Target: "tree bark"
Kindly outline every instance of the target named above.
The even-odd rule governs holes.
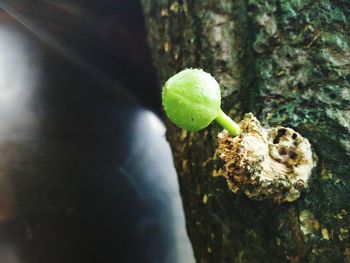
[[[220,83],[223,97],[222,109],[236,120],[240,120],[245,112],[253,112],[265,126],[283,125],[293,128],[309,139],[318,157],[318,163],[308,188],[298,200],[290,203],[277,204],[270,200],[258,201],[251,200],[242,194],[234,194],[228,188],[224,178],[216,175],[222,164],[216,154],[217,135],[221,128],[215,124],[200,132],[192,133],[174,127],[171,123],[167,123],[167,137],[172,147],[187,221],[187,227],[197,262],[350,262],[350,56],[350,2],[346,0],[301,1],[297,0],[221,0],[181,0],[142,0],[150,48],[158,75],[160,87],[168,77],[187,67],[199,67],[212,74]]]

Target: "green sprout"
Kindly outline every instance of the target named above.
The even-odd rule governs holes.
[[[222,127],[230,132],[234,137],[240,133],[240,129],[239,125],[223,112],[220,107],[221,103],[221,97],[220,88],[218,82],[209,74],[200,69],[185,69],[168,79],[163,88],[162,96],[163,104],[166,114],[173,123],[178,126],[189,131],[198,131],[205,128],[214,120],[219,123]]]

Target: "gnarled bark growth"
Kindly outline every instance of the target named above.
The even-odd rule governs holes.
[[[222,174],[226,179],[230,189],[236,193],[240,190],[244,192],[249,198],[259,200],[270,198],[274,199],[278,203],[286,201],[291,202],[296,200],[300,196],[301,192],[307,188],[312,169],[316,165],[309,141],[296,132],[292,129],[283,127],[276,127],[268,129],[263,128],[258,120],[251,114],[247,114],[240,124],[242,132],[239,136],[233,138],[226,130],[218,134],[219,146],[218,150],[220,158],[225,161],[224,168]]]

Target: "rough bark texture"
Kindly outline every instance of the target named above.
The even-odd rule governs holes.
[[[308,189],[296,202],[277,204],[270,201],[253,201],[242,195],[233,194],[228,188],[224,178],[216,176],[222,164],[215,154],[217,146],[217,134],[221,129],[215,124],[201,132],[191,133],[178,129],[168,123],[168,139],[172,145],[187,221],[187,226],[197,261],[204,262],[350,262],[350,61],[350,2],[346,0],[324,0],[320,1],[306,0],[203,0],[199,1],[189,0],[143,0],[149,43],[161,86],[167,78],[185,67],[200,67],[211,73],[220,83],[223,96],[222,109],[238,121],[245,112],[252,111],[264,125],[276,126],[280,125],[292,127],[310,140],[319,158],[318,166]]]

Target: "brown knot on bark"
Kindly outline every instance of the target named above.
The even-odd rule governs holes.
[[[218,134],[219,147],[218,150],[220,158],[225,161],[224,170],[223,174],[227,181],[229,188],[234,192],[243,191],[249,198],[259,200],[268,198],[272,198],[278,202],[282,202],[286,201],[291,202],[299,198],[301,192],[307,188],[312,169],[316,163],[309,141],[291,128],[279,127],[264,129],[254,115],[250,113],[246,114],[240,125],[242,132],[239,136],[233,137],[225,130]]]

